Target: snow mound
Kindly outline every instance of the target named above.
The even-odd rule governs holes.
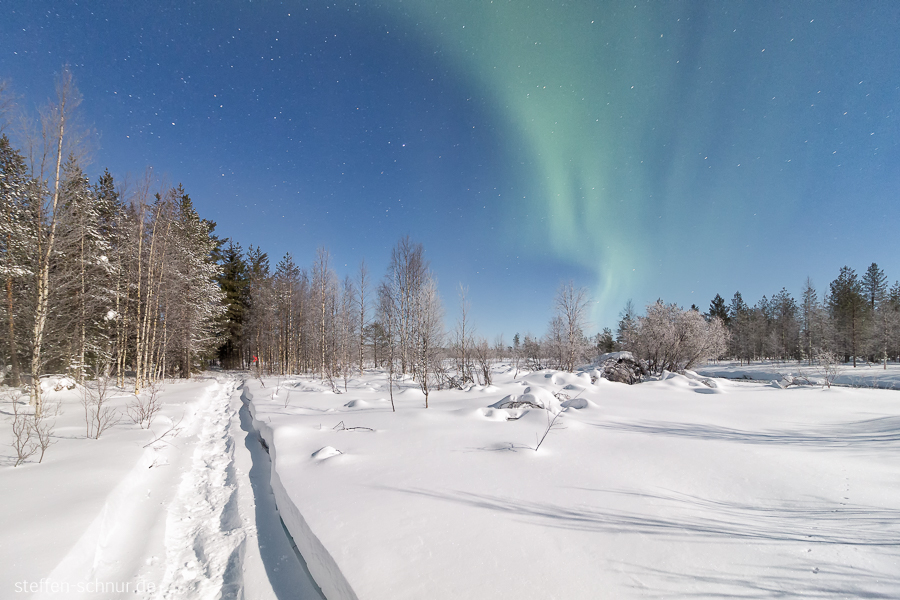
[[[311,457],[316,460],[325,460],[332,457],[343,454],[342,452],[330,446],[325,446],[312,454]]]
[[[590,408],[595,408],[598,406],[596,404],[584,398],[574,398],[570,400],[563,401],[560,406],[563,408],[572,408],[578,410]]]
[[[711,388],[717,388],[718,386],[715,380],[709,377],[702,376],[694,371],[688,370],[684,370],[684,376],[691,380],[696,381]]]
[[[73,378],[66,376],[52,376],[50,377],[42,377],[40,381],[41,391],[45,393],[48,392],[53,391],[74,390],[77,384]]]
[[[507,421],[510,417],[510,413],[503,409],[485,408],[480,408],[475,412],[486,420],[495,421]]]
[[[530,386],[525,388],[523,395],[509,394],[499,401],[491,405],[490,408],[496,408],[500,409],[530,407],[548,410],[554,413],[560,411],[560,402],[552,393],[544,388]]]
[[[691,371],[685,371],[683,374],[664,371],[659,380],[669,386],[689,389],[698,393],[715,394],[722,393],[717,382],[713,379],[699,375]]]
[[[359,399],[355,399],[348,402],[343,407],[350,408],[364,408],[372,406],[370,403],[364,400]]]

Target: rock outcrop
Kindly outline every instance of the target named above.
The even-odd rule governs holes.
[[[645,361],[635,359],[631,352],[624,351],[604,354],[598,357],[594,362],[601,377],[611,381],[629,384],[640,383],[649,373],[648,367]]]

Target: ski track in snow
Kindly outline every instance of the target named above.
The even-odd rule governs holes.
[[[198,600],[242,597],[242,582],[241,575],[245,536],[237,504],[237,488],[234,469],[234,441],[229,431],[234,412],[228,400],[235,385],[234,380],[224,383],[220,380],[197,416],[203,423],[193,454],[191,468],[183,476],[167,517],[165,542],[166,548],[165,574],[161,583],[158,598],[162,600],[187,599]]]

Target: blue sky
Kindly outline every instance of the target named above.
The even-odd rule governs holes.
[[[392,246],[405,234],[423,243],[441,286],[449,324],[457,314],[456,285],[467,285],[476,323],[484,335],[544,332],[557,284],[570,278],[592,290],[594,329],[612,326],[627,298],[640,306],[657,299],[705,308],[717,292],[729,299],[737,289],[751,303],[784,287],[797,294],[808,275],[822,292],[845,263],[860,271],[877,261],[891,281],[900,278],[896,230],[900,220],[900,37],[900,5],[894,2],[740,3],[498,2],[466,0],[365,3],[273,2],[5,2],[0,30],[0,78],[9,80],[22,108],[30,112],[52,95],[53,75],[68,63],[84,96],[82,120],[99,132],[88,173],[139,174],[150,164],[172,184],[182,183],[202,215],[217,222],[219,235],[262,247],[275,262],[287,251],[301,264],[311,264],[317,246],[328,247],[341,274],[352,273],[363,257],[376,277],[382,274]]]

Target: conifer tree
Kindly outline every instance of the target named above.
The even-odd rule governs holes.
[[[869,304],[864,294],[864,288],[855,271],[847,266],[843,266],[838,277],[830,284],[829,307],[836,331],[839,350],[843,353],[846,359],[852,359],[853,367],[857,367],[857,356],[862,346],[861,342],[865,339],[865,328]]]
[[[709,320],[710,319],[717,317],[728,327],[730,324],[730,317],[727,306],[723,298],[718,293],[710,303],[708,315]]]
[[[241,245],[231,240],[227,240],[227,244],[222,253],[220,260],[220,271],[216,278],[224,297],[225,308],[222,325],[224,340],[218,351],[220,361],[225,368],[234,369],[243,367],[241,348],[242,344],[243,329],[249,306],[250,280]]]
[[[883,271],[873,262],[868,268],[861,280],[862,290],[869,305],[869,310],[874,311],[879,303],[882,301],[887,292],[887,279]]]
[[[9,384],[14,387],[20,385],[21,365],[25,358],[24,353],[26,344],[19,343],[19,338],[29,327],[33,312],[30,300],[35,270],[34,252],[37,247],[36,215],[34,209],[36,183],[30,179],[25,161],[21,154],[12,147],[7,136],[3,134],[0,138],[0,272],[5,293],[3,302],[5,355],[9,357]]]

